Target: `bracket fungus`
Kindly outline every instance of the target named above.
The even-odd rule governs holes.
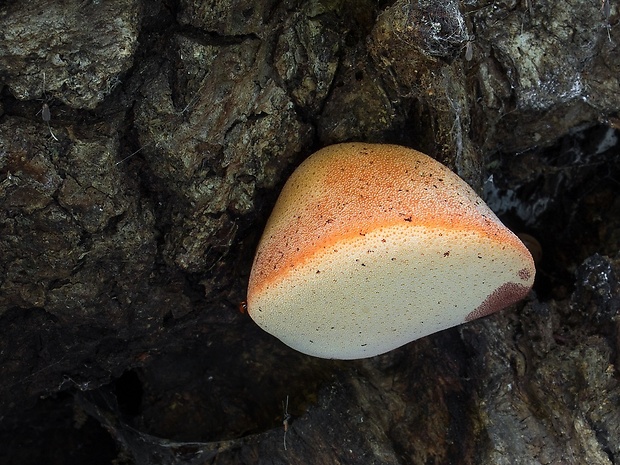
[[[250,277],[247,300],[248,312],[259,326],[291,347],[303,353],[323,358],[350,359],[366,358],[387,352],[426,335],[493,313],[525,297],[533,285],[535,267],[528,249],[497,217],[465,182],[445,166],[418,151],[394,145],[347,143],[327,147],[313,154],[300,165],[286,183],[270,217],[257,249]]]

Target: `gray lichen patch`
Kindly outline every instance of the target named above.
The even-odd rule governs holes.
[[[485,121],[488,128],[481,143],[490,149],[498,147],[518,151],[536,145],[549,145],[558,137],[583,122],[601,118],[619,107],[620,84],[617,79],[620,69],[616,43],[607,18],[602,15],[600,2],[582,2],[576,1],[545,3],[531,2],[529,9],[516,4],[510,8],[502,7],[493,2],[480,1],[467,6],[475,29],[475,48],[477,57],[474,70],[478,75],[474,80],[480,84],[479,98],[482,106],[474,109],[474,120]]]
[[[170,209],[172,226],[166,237],[165,253],[168,260],[188,271],[197,271],[204,267],[205,257],[220,228],[231,231],[234,227],[233,215],[245,215],[253,209],[256,188],[274,186],[287,159],[302,149],[310,134],[310,128],[300,120],[289,97],[264,67],[267,49],[257,39],[249,39],[233,45],[206,45],[188,37],[176,36],[178,71],[168,71],[169,81],[161,75],[143,87],[145,97],[136,110],[136,120],[144,155],[153,174],[162,181],[165,188],[176,199]]]
[[[332,87],[333,82],[339,62],[338,54],[342,48],[342,33],[339,29],[339,19],[335,12],[330,10],[326,6],[313,2],[308,2],[302,6],[301,10],[288,17],[282,34],[277,39],[275,68],[298,106],[313,112],[319,111]]]
[[[265,26],[279,3],[274,0],[259,2],[251,0],[235,0],[228,2],[199,2],[188,0],[181,0],[180,5],[179,23],[185,24],[224,36],[235,36],[254,35],[261,36],[266,35],[267,30]]]
[[[0,13],[0,69],[11,92],[19,99],[23,100],[53,96],[73,108],[95,109],[118,83],[120,75],[129,69],[133,62],[140,22],[140,3],[132,0],[117,0],[98,2],[72,0],[66,2],[44,1],[17,3],[4,7]]]
[[[8,119],[0,127],[0,139],[5,150],[0,167],[4,177],[0,191],[0,201],[5,206],[0,214],[3,233],[0,239],[0,250],[3,281],[0,285],[0,310],[17,305],[27,307],[43,307],[51,314],[69,321],[77,314],[90,318],[95,309],[127,303],[136,291],[125,285],[151,269],[154,255],[152,223],[153,217],[148,206],[136,196],[136,187],[114,163],[119,141],[109,133],[98,133],[91,131],[70,131],[71,137],[63,133],[61,141],[52,140],[42,127],[19,119]],[[24,282],[31,282],[30,286],[24,287]]]

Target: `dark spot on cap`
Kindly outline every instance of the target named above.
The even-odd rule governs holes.
[[[518,271],[518,275],[522,280],[527,281],[530,279],[531,275],[531,270],[527,269],[528,268],[524,268]]]

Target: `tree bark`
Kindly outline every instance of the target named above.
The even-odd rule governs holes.
[[[40,0],[0,4],[0,314],[0,442],[2,463],[80,462],[158,464],[243,463],[376,464],[614,464],[620,462],[619,309],[620,192],[618,7],[615,2],[417,1],[249,1]],[[293,169],[317,148],[344,141],[397,143],[419,149],[451,167],[478,191],[511,229],[536,237],[542,247],[534,290],[526,301],[490,317],[436,334],[372,359],[346,362],[317,359],[299,354],[260,330],[237,306],[243,300],[254,251],[279,189]]]

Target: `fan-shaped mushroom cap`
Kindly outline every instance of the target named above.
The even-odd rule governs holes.
[[[326,147],[306,159],[287,181],[269,219],[258,247],[250,277],[247,300],[249,313],[259,326],[299,352],[325,358],[348,359],[364,358],[384,353],[418,338],[494,312],[523,298],[531,289],[535,273],[532,257],[524,245],[495,215],[465,182],[439,162],[415,150],[393,145],[349,143]]]

